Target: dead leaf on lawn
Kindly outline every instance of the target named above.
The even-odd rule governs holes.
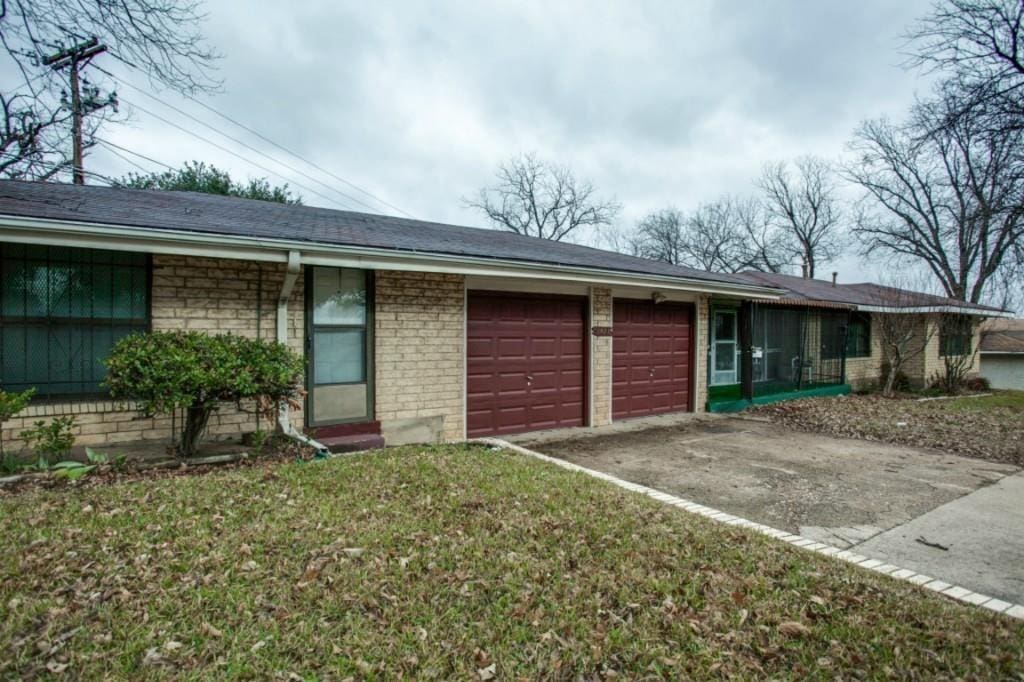
[[[801,637],[810,634],[810,629],[801,623],[793,621],[784,622],[778,626],[778,631],[790,637]]]
[[[493,663],[485,668],[481,668],[477,670],[477,674],[481,680],[485,681],[493,679],[496,675],[496,665],[497,664]]]
[[[64,672],[70,665],[66,663],[59,663],[56,661],[52,660],[46,663],[46,669],[50,672],[54,674],[59,674]]]
[[[222,631],[216,628],[208,622],[204,622],[201,627],[202,632],[210,637],[219,638],[223,635]]]

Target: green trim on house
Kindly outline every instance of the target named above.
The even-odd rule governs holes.
[[[755,396],[751,401],[739,397],[739,384],[709,388],[708,412],[719,413],[739,412],[753,405],[760,405],[789,400],[816,397],[826,397],[844,395],[851,393],[850,384],[824,385],[814,387]],[[735,389],[735,395],[732,390]]]

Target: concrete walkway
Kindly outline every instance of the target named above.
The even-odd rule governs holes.
[[[855,546],[857,552],[930,575],[1012,602],[1024,603],[1024,474],[1018,473],[944,504],[902,525],[879,534]]]

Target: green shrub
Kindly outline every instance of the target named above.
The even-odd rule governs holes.
[[[35,389],[29,389],[20,393],[13,393],[4,391],[0,388],[0,459],[6,461],[2,437],[2,427],[4,422],[13,417],[24,409],[29,403],[32,397],[35,393]]]
[[[54,418],[51,422],[47,423],[43,420],[35,421],[32,428],[22,431],[20,435],[37,460],[39,468],[46,469],[51,461],[58,458],[67,457],[74,445],[75,439],[72,431],[75,421],[75,416],[63,416]]]
[[[105,383],[114,399],[138,400],[143,414],[150,415],[181,409],[186,411],[179,447],[182,456],[193,456],[212,413],[221,403],[254,400],[261,411],[271,418],[282,401],[294,402],[301,396],[304,370],[303,359],[283,344],[228,335],[209,335],[196,332],[156,332],[125,337],[116,344],[107,362],[108,373]]]

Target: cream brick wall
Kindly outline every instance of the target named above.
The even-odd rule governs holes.
[[[883,353],[878,314],[873,314],[871,318],[870,340],[871,344],[871,356],[862,358],[846,358],[846,374],[847,382],[855,389],[862,389],[878,383],[880,379]]]
[[[946,371],[945,361],[941,354],[941,346],[939,328],[941,317],[937,315],[929,316],[929,324],[933,334],[922,356],[921,380],[926,385],[930,384],[934,379],[945,375]],[[980,369],[980,357],[978,351],[981,333],[980,320],[975,318],[971,343],[971,363],[964,373],[966,377],[978,376]]]
[[[915,331],[916,338],[921,339],[928,338],[927,344],[923,352],[917,354],[906,362],[903,370],[913,387],[922,387],[927,385],[938,375],[945,374],[945,363],[940,354],[939,315],[930,315],[923,319]],[[847,379],[856,389],[880,381],[885,354],[881,343],[880,314],[875,312],[872,316],[872,355],[868,358],[855,358],[847,360]],[[979,357],[976,351],[980,342],[980,325],[975,324],[972,342],[972,363],[967,372],[968,376],[977,375],[980,370]]]
[[[152,326],[154,330],[193,330],[211,333],[229,332],[250,337],[276,338],[276,301],[285,272],[284,264],[260,264],[234,260],[154,255],[152,279]],[[24,447],[18,434],[38,420],[48,421],[55,416],[75,415],[76,445],[100,447],[139,440],[171,440],[171,417],[162,415],[152,418],[142,418],[132,404],[100,400],[92,400],[55,403],[38,400],[17,416],[2,425],[5,446],[16,452]],[[213,440],[232,438],[256,429],[257,416],[225,404],[211,419],[206,437]],[[289,303],[289,345],[302,352],[304,315],[302,278],[300,275]],[[297,411],[291,416],[297,425],[302,424],[302,413]],[[264,417],[260,427],[266,430],[274,427]]]
[[[694,331],[694,336],[696,340],[696,349],[694,355],[696,365],[693,369],[694,383],[694,412],[706,412],[708,375],[708,348],[710,332],[709,323],[709,297],[701,294],[698,298],[696,305],[696,327]]]
[[[375,326],[376,418],[389,445],[408,440],[422,440],[422,433],[435,433],[446,441],[464,439],[465,325],[465,283],[462,275],[387,271],[377,271],[375,282],[376,316]]]
[[[590,332],[591,391],[592,408],[591,413],[591,426],[601,426],[611,423],[612,403],[612,336],[597,336]],[[612,289],[603,287],[591,287],[590,292],[591,327],[612,327],[613,321]]]

